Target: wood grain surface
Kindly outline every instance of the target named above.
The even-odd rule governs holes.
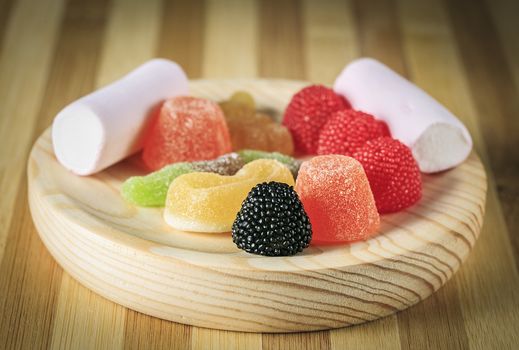
[[[207,328],[252,332],[290,332],[333,329],[374,320],[407,308],[423,300],[442,286],[458,269],[476,243],[483,221],[488,179],[479,158],[473,154],[461,165],[452,170],[432,175],[423,175],[423,197],[417,205],[395,214],[382,216],[379,234],[367,240],[348,245],[311,246],[302,253],[291,257],[260,257],[245,253],[236,248],[229,233],[207,234],[175,230],[164,223],[162,208],[140,208],[127,204],[120,195],[121,184],[129,177],[142,174],[137,155],[89,177],[78,177],[61,166],[54,155],[49,127],[35,143],[28,162],[28,197],[33,220],[45,245],[64,270],[82,284],[110,300],[146,314],[173,321]],[[220,101],[228,99],[235,91],[244,90],[252,94],[259,109],[268,111],[279,121],[290,98],[308,83],[290,80],[270,79],[212,79],[190,81],[190,93],[194,96]]]
[[[515,349],[519,343],[519,220],[519,87],[518,2],[514,0],[433,0],[267,1],[93,0],[0,0],[0,348],[86,348],[291,349],[359,349]],[[267,77],[300,79],[329,84],[346,62],[361,55],[368,55],[381,60],[420,85],[458,115],[469,128],[487,171],[489,182],[485,223],[478,241],[464,265],[443,288],[416,306],[374,322],[331,331],[287,334],[250,334],[191,327],[150,317],[114,304],[81,286],[59,267],[40,241],[31,219],[28,207],[25,167],[31,146],[62,106],[154,56],[170,57],[184,66],[191,78],[209,77],[214,78]]]

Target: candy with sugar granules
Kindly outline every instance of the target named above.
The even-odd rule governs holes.
[[[230,230],[243,201],[251,189],[259,183],[273,181],[285,183],[289,185],[295,184],[293,178],[287,167],[275,160],[262,159],[248,163],[233,176],[224,176],[212,173],[202,173],[198,172],[183,175],[176,178],[169,187],[164,214],[165,221],[175,229],[197,232],[226,232]]]
[[[224,112],[230,133],[233,150],[237,150],[245,148],[256,149],[266,151],[276,151],[288,154],[293,154],[293,142],[292,137],[287,128],[277,123],[269,116],[263,113],[256,112],[254,108],[255,105],[251,95],[241,92],[232,96],[230,100],[219,103]]]
[[[472,139],[466,128],[451,112],[421,89],[376,60],[364,58],[353,61],[347,66],[335,81],[334,90],[348,99],[354,108],[372,114],[385,121],[388,125],[392,136],[402,142],[410,148],[422,172],[431,173],[446,170],[463,162],[468,156],[472,148]]]
[[[321,130],[319,137],[318,148],[317,153],[321,155],[332,154],[340,154],[350,156],[368,141],[383,136],[390,136],[388,128],[385,122],[377,120],[371,115],[351,109],[346,109],[335,112],[326,123]]]
[[[367,238],[377,232],[379,225],[379,217],[366,175],[360,163],[353,158],[341,155],[326,155],[315,157],[308,161],[303,162],[300,168],[295,188],[310,219],[313,231],[312,244],[329,244],[362,240]]]
[[[316,154],[319,134],[320,130],[332,113],[350,107],[349,103],[341,96],[336,94],[333,90],[321,85],[313,85],[304,88],[294,95],[291,100],[285,111],[282,123],[289,129],[293,137],[296,150],[301,153],[306,154]]]
[[[222,111],[218,104],[206,99],[182,96],[167,100],[161,108],[159,117],[155,122],[147,138],[142,156],[145,163],[151,170],[157,170],[168,164],[185,161],[209,160],[231,151],[231,145],[228,128]]]
[[[267,152],[256,150],[245,149],[238,152],[244,162],[247,163],[259,159],[274,159],[282,163],[289,168],[289,169],[294,177],[296,179],[301,163],[302,162],[290,156],[277,152]]]
[[[188,80],[181,67],[171,61],[163,59],[153,59],[140,66],[119,80],[75,101],[60,111],[54,120],[52,128],[52,137],[54,152],[59,162],[66,168],[79,175],[88,175],[98,172],[140,150],[143,146],[144,134],[155,111],[165,99],[188,93]]]
[[[189,163],[185,162],[174,163],[165,167],[146,176],[137,176],[131,177],[124,182],[122,186],[121,191],[123,198],[130,203],[140,206],[164,206],[168,188],[172,181],[177,177],[184,174],[192,172],[213,172],[222,175],[234,175],[244,164],[242,158],[236,153],[230,153],[209,161],[201,161]]]
[[[213,160],[205,161],[200,161],[191,163],[195,171],[200,172],[209,172],[216,173],[222,175],[233,175],[237,172],[243,167],[245,163],[242,158],[238,153],[233,152],[219,157]]]
[[[353,155],[363,166],[369,181],[376,203],[379,213],[389,213],[399,211],[412,205],[420,200],[422,193],[422,188],[421,175],[417,164],[411,153],[410,149],[400,142],[389,137],[384,137],[369,141]]]
[[[145,176],[136,176],[128,178],[122,185],[121,190],[121,194],[126,201],[132,204],[140,206],[164,206],[168,188],[172,181],[178,176],[195,171],[190,163],[182,162],[172,164],[150,174]]]

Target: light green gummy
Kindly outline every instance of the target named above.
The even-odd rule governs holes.
[[[293,166],[295,162],[294,158],[284,154],[277,152],[268,152],[256,150],[245,149],[237,152],[242,158],[245,163],[248,163],[255,160],[260,159],[272,159],[277,160],[282,163],[286,165]]]
[[[190,163],[175,163],[149,174],[145,176],[136,176],[128,178],[123,184],[121,190],[122,195],[125,200],[131,203],[139,206],[154,207],[164,206],[166,199],[169,186],[174,179],[179,176],[188,173],[195,172]]]

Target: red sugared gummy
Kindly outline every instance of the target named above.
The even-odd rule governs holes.
[[[367,238],[377,232],[379,225],[379,217],[366,175],[360,163],[353,158],[341,155],[325,155],[315,157],[301,165],[296,182],[295,188],[310,219],[313,233],[312,244],[329,244],[362,240]]]
[[[350,107],[350,104],[341,96],[337,94],[331,89],[321,85],[312,85],[304,88],[294,95],[291,100],[285,111],[282,124],[286,126],[292,134],[296,151],[305,154],[315,154],[317,150],[317,145],[319,136],[319,132],[321,128],[333,112]]]
[[[376,203],[379,213],[387,213],[396,212],[409,207],[419,201],[422,195],[422,184],[420,171],[410,149],[399,141],[388,137],[384,137],[369,141],[353,155],[363,166],[369,181]]]
[[[145,163],[151,170],[156,170],[175,162],[205,160],[213,159],[232,150],[229,133],[223,113],[217,103],[205,99],[183,96],[166,100],[161,109],[159,116],[146,139],[142,156]]]
[[[321,155],[332,154],[339,154],[351,156],[354,153],[368,141],[377,138],[390,135],[387,124],[383,121],[375,119],[372,115],[351,109],[345,109],[336,112],[329,118],[320,131],[318,145],[317,154]]]

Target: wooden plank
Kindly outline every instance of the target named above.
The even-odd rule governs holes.
[[[499,199],[502,201],[509,232],[517,232],[519,228],[519,220],[517,215],[519,196],[519,151],[517,146],[519,139],[519,88],[518,81],[514,79],[514,68],[518,63],[510,65],[504,50],[500,43],[496,28],[489,12],[483,1],[456,1],[449,4],[449,12],[452,19],[454,33],[460,48],[461,58],[466,68],[470,91],[474,99],[480,118],[484,138],[489,148],[489,160],[495,175]],[[518,235],[510,235],[515,256],[519,258],[519,239]],[[519,268],[519,259],[515,258],[516,268]]]
[[[498,36],[498,42],[504,53],[508,66],[512,73],[512,77],[515,82],[516,89],[519,89],[519,40],[516,39],[519,32],[519,21],[517,20],[519,12],[519,2],[515,0],[486,0],[486,9],[489,11]]]
[[[121,349],[124,339],[124,325],[126,309],[103,298],[81,285],[66,273],[63,276],[60,288],[54,325],[51,349]]]
[[[494,179],[489,173],[489,191],[487,195],[487,210],[484,227],[475,248],[452,282],[458,290],[464,326],[470,348],[506,348],[517,342],[517,335],[506,325],[518,323],[517,306],[518,300],[518,275],[514,263],[506,229],[496,196]],[[399,2],[401,18],[412,17],[414,21],[403,26],[405,54],[410,73],[415,81],[449,108],[464,121],[473,136],[476,146],[483,158],[487,159],[482,127],[478,122],[488,117],[477,110],[470,94],[469,79],[466,75],[448,15],[441,3],[433,2],[427,4],[407,0]],[[486,84],[486,81],[478,81],[478,84]]]
[[[53,322],[55,301],[62,272],[38,238],[28,209],[25,171],[27,154],[32,144],[34,128],[38,121],[38,108],[44,99],[45,83],[48,76],[63,8],[62,1],[19,1],[11,10],[10,17],[3,38],[0,62],[0,134],[2,141],[0,152],[0,189],[2,196],[0,203],[0,314],[0,348],[45,348],[49,346]],[[36,56],[38,60],[38,65],[33,61]]]
[[[256,15],[257,7],[257,2],[253,0],[208,0],[206,8],[204,43],[204,56],[202,72],[203,78],[228,78],[253,77],[257,75],[257,46],[258,20]]]
[[[297,350],[324,349],[331,349],[330,331],[319,331],[321,332],[301,333],[279,334],[263,334],[262,343],[262,347],[264,350],[271,349]]]
[[[158,40],[158,48],[157,52],[159,57],[168,58],[175,61],[182,66],[190,79],[199,78],[202,73],[203,51],[203,39],[205,23],[204,0],[185,1],[181,0],[164,0],[162,12],[161,28]]]
[[[0,349],[16,349],[23,348],[32,349],[49,348],[55,316],[55,309],[56,299],[62,274],[62,270],[56,263],[40,240],[34,227],[26,200],[27,196],[26,177],[22,176],[23,184],[20,188],[19,197],[13,211],[13,219],[9,231],[9,237],[3,259],[0,266]]]
[[[39,107],[43,97],[46,79],[48,74],[63,5],[61,0],[48,0],[35,3],[31,1],[20,1],[13,9],[5,35],[0,63],[0,138],[2,142],[0,149],[0,192],[2,196],[0,203],[0,261],[3,254],[15,202],[19,197],[18,191],[26,165],[26,158],[32,143],[32,130],[35,123]],[[37,56],[37,64],[33,61]]]
[[[512,73],[509,68],[502,48],[499,43],[495,27],[482,1],[457,0],[448,2],[447,7],[452,23],[453,34],[460,49],[460,57],[466,70],[470,92],[473,97],[478,113],[481,117],[479,121],[485,141],[488,147],[490,164],[495,172],[498,185],[506,185],[499,182],[502,175],[518,173],[514,170],[519,162],[519,149],[517,145],[519,130],[519,93],[514,82]]]
[[[48,103],[42,108],[39,129],[46,128],[57,112],[67,103],[89,92],[107,80],[99,71],[99,58],[104,57],[100,64],[107,69],[107,64],[112,58],[108,51],[102,56],[103,41],[109,9],[109,2],[102,0],[91,2],[72,1],[68,4],[52,70],[45,99]],[[102,298],[73,280],[68,274],[64,274],[59,289],[59,295],[56,302],[56,316],[52,336],[51,348],[121,348],[124,334],[125,309]],[[115,6],[112,19],[116,17],[118,8]],[[115,71],[118,67],[118,62],[112,63]]]
[[[262,339],[261,334],[237,332],[225,331],[194,327],[192,329],[192,350],[220,349],[237,350],[244,349],[262,349]]]
[[[330,330],[331,348],[335,350],[348,349],[374,349],[397,350],[401,349],[396,318],[395,314],[387,317],[367,323],[356,326],[343,329]]]
[[[127,310],[126,326],[124,338],[124,349],[165,349],[178,350],[187,349],[191,347],[191,327],[186,325],[175,323],[150,316],[144,315],[132,310]]]
[[[380,0],[366,1],[358,0],[354,2],[354,17],[356,18],[358,38],[360,48],[362,55],[372,57],[384,63],[400,74],[406,75],[405,62],[402,55],[402,43],[400,29],[400,25],[394,1]]]
[[[97,85],[100,86],[110,83],[132,70],[142,63],[154,57],[160,30],[160,22],[162,6],[162,0],[148,0],[144,3],[140,0],[113,0],[113,2],[110,19],[107,25],[105,38],[103,42],[103,47],[97,79]]]
[[[336,77],[347,63],[359,56],[357,32],[355,28],[355,15],[354,15],[351,2],[338,0],[319,2],[311,0],[307,0],[303,2],[304,50],[306,65],[306,79],[312,82],[332,85]]]
[[[3,46],[4,34],[5,34],[9,19],[13,16],[11,16],[11,11],[14,6],[14,0],[0,0],[0,54],[1,56]]]
[[[296,0],[277,1],[275,0],[265,0],[260,2],[260,7],[259,11],[260,19],[259,68],[260,76],[290,79],[300,79],[304,78],[305,68],[305,60],[302,35],[303,31],[302,24],[302,10],[300,1]]]
[[[493,1],[486,1],[487,8],[489,9],[499,38],[499,44],[503,51],[510,71],[515,84],[515,92],[519,91],[519,40],[516,39],[519,32],[519,21],[517,20],[519,11],[519,2],[512,0],[495,0]],[[504,216],[510,233],[518,232],[519,228],[519,169],[515,168],[516,169],[505,173],[498,174],[498,186],[499,196]],[[519,235],[510,235],[513,247],[516,265],[519,269]],[[514,135],[516,145],[519,141],[519,135]]]

